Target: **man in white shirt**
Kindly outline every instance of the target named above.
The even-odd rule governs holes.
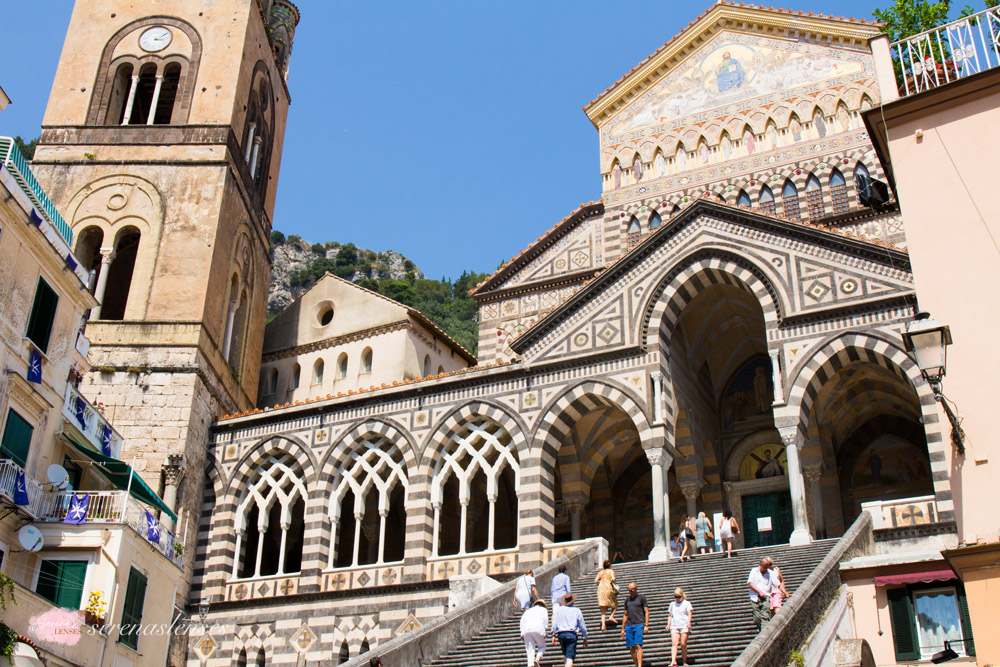
[[[538,667],[545,649],[545,641],[548,628],[548,611],[544,600],[537,600],[528,610],[524,612],[520,620],[520,631],[521,637],[524,642],[527,654],[527,667]]]
[[[759,566],[754,568],[750,572],[747,583],[749,588],[749,598],[753,611],[754,622],[759,632],[771,618],[772,614],[768,601],[773,587],[778,586],[777,576],[771,568],[773,561],[768,557],[762,557],[759,562]]]
[[[560,601],[560,605],[554,609],[552,625],[553,643],[559,644],[565,657],[565,667],[573,667],[573,662],[575,658],[578,638],[582,638],[584,647],[588,647],[587,636],[587,631],[581,611],[572,604],[577,597],[572,594],[566,594]]]

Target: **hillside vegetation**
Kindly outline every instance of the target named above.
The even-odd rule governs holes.
[[[347,244],[331,242],[309,244],[296,235],[286,236],[276,229],[271,236],[272,272],[268,306],[271,317],[282,310],[327,272],[348,280],[420,311],[460,344],[475,355],[478,344],[477,306],[467,292],[485,278],[485,274],[465,270],[457,280],[445,279],[427,279],[411,260],[394,251],[379,253]]]

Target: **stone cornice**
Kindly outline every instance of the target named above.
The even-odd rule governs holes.
[[[328,338],[318,341],[265,353],[261,358],[264,363],[302,354],[306,354],[396,331],[415,329],[414,324],[407,319]]]

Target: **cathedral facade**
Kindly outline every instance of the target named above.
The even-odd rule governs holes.
[[[599,199],[579,206],[474,290],[480,313],[479,365],[281,402],[232,410],[210,429],[191,600],[220,631],[191,638],[190,664],[225,665],[250,661],[345,661],[446,613],[451,577],[486,576],[503,580],[562,554],[582,539],[602,538],[627,558],[663,560],[683,514],[734,512],[743,527],[742,544],[802,543],[842,534],[868,502],[929,496],[936,524],[955,518],[934,398],[899,336],[917,309],[902,220],[897,208],[873,194],[884,177],[860,115],[880,101],[869,41],[880,29],[867,22],[718,3],[583,108],[598,131],[603,190]],[[307,366],[338,363],[311,349]],[[301,318],[322,318],[321,303]]]

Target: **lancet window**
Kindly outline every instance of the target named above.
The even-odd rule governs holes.
[[[786,218],[801,218],[798,193],[797,189],[790,179],[785,182],[782,191],[782,197],[783,213]]]
[[[629,250],[636,246],[640,243],[642,236],[641,226],[637,218],[633,216],[630,221],[627,233],[627,246]]]
[[[773,215],[775,214],[775,203],[773,194],[770,188],[766,185],[762,187],[759,196],[759,203],[761,211]]]
[[[848,212],[848,198],[845,178],[839,170],[834,169],[830,176],[830,186],[833,211],[836,215]]]
[[[451,438],[436,461],[431,484],[431,501],[434,511],[433,554],[438,555],[461,554],[513,547],[517,545],[517,497],[519,485],[519,464],[515,446],[506,430],[494,421],[482,420],[466,422]]]
[[[291,455],[280,458],[272,457],[261,465],[261,473],[246,490],[236,512],[236,526],[237,536],[234,575],[244,578],[299,572],[301,568],[304,528],[305,504],[307,493],[297,465]]]
[[[818,180],[814,175],[810,175],[806,184],[806,201],[809,218],[813,220],[821,218],[825,213],[821,186]]]
[[[343,567],[401,561],[403,557],[403,536],[405,532],[405,505],[408,488],[407,474],[400,450],[393,442],[382,436],[374,436],[357,442],[336,474],[329,504],[332,531],[329,567]]]

